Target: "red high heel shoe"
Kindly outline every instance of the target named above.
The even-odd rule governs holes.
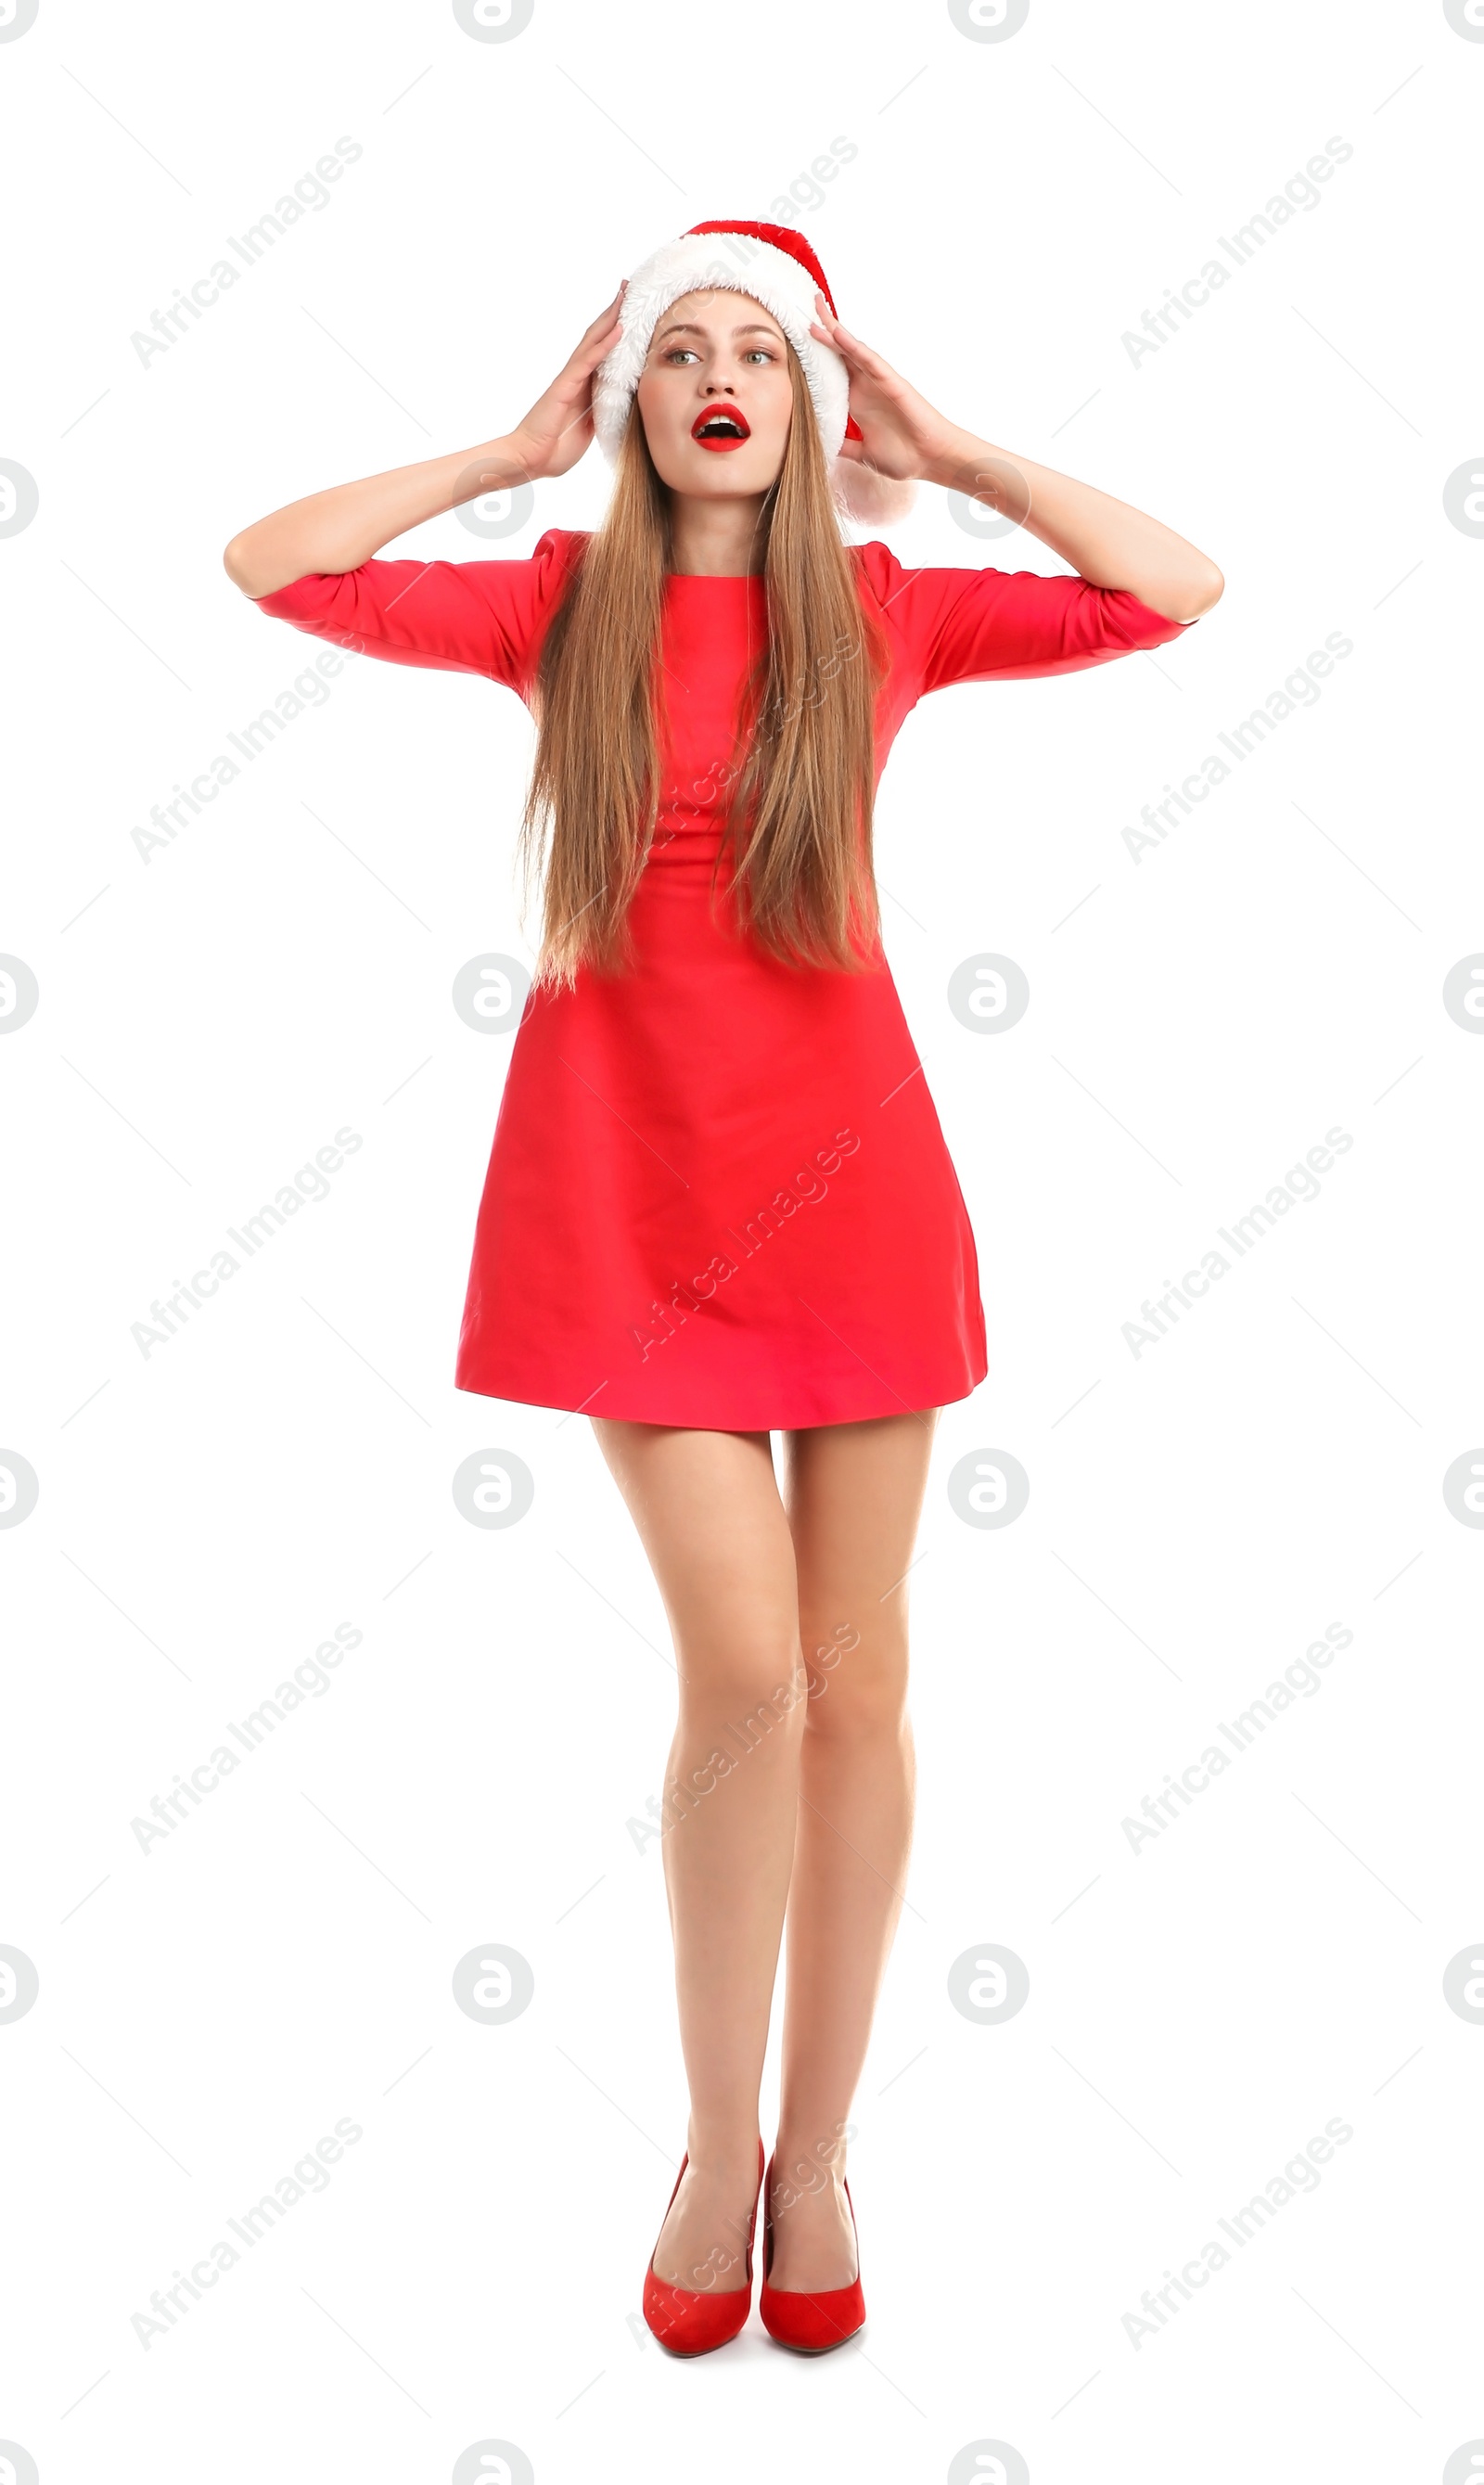
[[[665,2281],[654,2273],[652,2252],[646,2275],[643,2299],[644,2317],[653,2335],[668,2352],[684,2357],[700,2356],[727,2343],[740,2333],[748,2318],[752,2300],[753,2250],[756,2206],[756,2197],[749,2220],[746,2252],[746,2283],[740,2288],[701,2291],[686,2289]],[[686,2152],[670,2199],[672,2206],[689,2160]],[[760,2189],[763,2171],[763,2144],[758,2140],[758,2184]]]
[[[845,2342],[865,2326],[866,2310],[859,2271],[859,2246],[857,2233],[858,2276],[844,2287],[813,2293],[774,2288],[768,2280],[773,2258],[774,2229],[771,2208],[773,2162],[770,2158],[765,2176],[765,2231],[762,2283],[759,2298],[759,2312],[765,2328],[776,2341],[803,2354],[822,2354]],[[844,2187],[855,2228],[853,2205],[847,2179]]]

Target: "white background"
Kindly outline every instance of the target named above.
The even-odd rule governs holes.
[[[1478,1042],[1443,1008],[1443,975],[1484,942],[1470,723],[1481,543],[1444,514],[1444,482],[1480,450],[1473,296],[1483,47],[1436,6],[1033,6],[1010,40],[973,41],[943,8],[538,4],[513,41],[475,41],[446,5],[42,6],[1,56],[10,387],[0,451],[37,478],[39,514],[0,545],[12,794],[3,947],[40,979],[40,1007],[7,1041],[5,1443],[41,1480],[34,1515],[0,1539],[8,1604],[2,1941],[35,1961],[40,1999],[0,2033],[8,2148],[0,2437],[68,2480],[445,2479],[476,2443],[517,2444],[542,2485],[601,2477],[942,2479],[970,2444],[1012,2444],[1035,2480],[1431,2479],[1484,2431],[1478,2226],[1482,2028],[1447,2007],[1443,1968],[1480,1937],[1477,1530],[1449,1514],[1442,1478],[1480,1439]],[[129,834],[304,669],[315,644],[253,611],[219,566],[233,532],[304,491],[484,440],[513,424],[640,257],[703,216],[764,216],[838,136],[858,150],[815,206],[795,196],[846,319],[961,423],[1155,511],[1220,561],[1226,596],[1178,645],[1065,680],[956,689],[911,718],[883,781],[878,846],[892,960],[979,1238],[991,1374],[943,1423],[913,1593],[921,1833],[850,2159],[870,2319],[858,2346],[815,2364],[748,2336],[693,2367],[664,2358],[634,2317],[685,2121],[658,1851],[628,1829],[659,1784],[673,1697],[660,1603],[585,1421],[454,1392],[453,1344],[507,1046],[453,1014],[453,976],[477,952],[525,955],[510,861],[533,731],[516,699],[473,679],[363,663],[148,863]],[[345,1125],[364,1138],[330,1188],[147,1358],[130,1326]],[[364,151],[316,212],[147,369],[129,340],[345,134]],[[1191,819],[1136,863],[1121,832],[1336,631],[1354,652]],[[129,1825],[344,1621],[363,1643],[266,1744],[144,1855]],[[1136,1855],[1121,1825],[1334,1622],[1353,1643],[1254,1746]],[[362,2126],[330,2180],[146,2347],[130,2322],[344,2116]],[[1122,1328],[1335,1126],[1354,1145],[1176,1328],[1135,1357]],[[1135,366],[1120,340],[1334,136],[1352,158],[1169,342]],[[1202,2291],[1136,2345],[1123,2321],[1335,2116],[1354,2136]],[[461,559],[527,555],[542,527],[593,525],[608,483],[595,451],[493,548],[447,516],[395,549]],[[1058,567],[1031,537],[974,543],[928,490],[891,544],[910,563]],[[449,1490],[458,1461],[493,1446],[530,1465],[535,1506],[508,1532],[469,1526]],[[979,951],[1016,959],[1032,995],[1018,1027],[986,1037],[949,1014],[948,977]],[[1026,1467],[1030,1506],[1003,1531],[964,1525],[945,1489],[954,1461],[995,1447]],[[530,1960],[532,2007],[492,2028],[454,2007],[454,1963],[494,1941]],[[948,2000],[951,1962],[989,1942],[1026,1961],[1027,2007],[983,2027]]]

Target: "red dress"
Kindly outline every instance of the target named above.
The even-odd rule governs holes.
[[[967,1397],[988,1369],[974,1241],[961,1192],[885,957],[861,974],[775,963],[710,896],[738,690],[767,624],[761,578],[671,575],[662,628],[671,730],[654,844],[632,906],[635,968],[620,975],[580,970],[575,991],[533,994],[513,1044],[480,1210],[455,1374],[458,1388],[510,1401],[670,1425],[742,1431],[807,1427],[927,1408]],[[926,691],[967,681],[1068,672],[1175,639],[1183,630],[1124,590],[1099,589],[1073,576],[902,566],[879,541],[851,550],[866,591],[881,609],[893,659],[876,706],[877,777],[904,717]],[[552,529],[529,560],[458,562],[372,560],[343,575],[309,575],[259,600],[261,610],[335,642],[393,662],[475,672],[526,694],[545,618],[582,536]]]

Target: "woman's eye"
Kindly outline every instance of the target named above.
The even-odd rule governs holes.
[[[670,350],[665,357],[667,361],[672,363],[688,358],[693,359],[699,359],[694,353],[693,349],[675,348]]]

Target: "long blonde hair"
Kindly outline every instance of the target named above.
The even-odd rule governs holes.
[[[862,597],[837,518],[807,379],[790,346],[793,411],[782,470],[761,512],[768,635],[740,695],[722,854],[740,918],[769,954],[789,963],[858,970],[869,963],[879,925],[872,861],[875,696],[888,663],[881,623]],[[539,732],[519,843],[528,890],[544,871],[543,934],[536,982],[569,986],[581,965],[615,971],[629,962],[626,919],[658,819],[665,708],[659,653],[664,585],[673,556],[670,497],[653,464],[636,400],[620,452],[614,494],[602,526],[588,539],[544,635],[531,695]]]

